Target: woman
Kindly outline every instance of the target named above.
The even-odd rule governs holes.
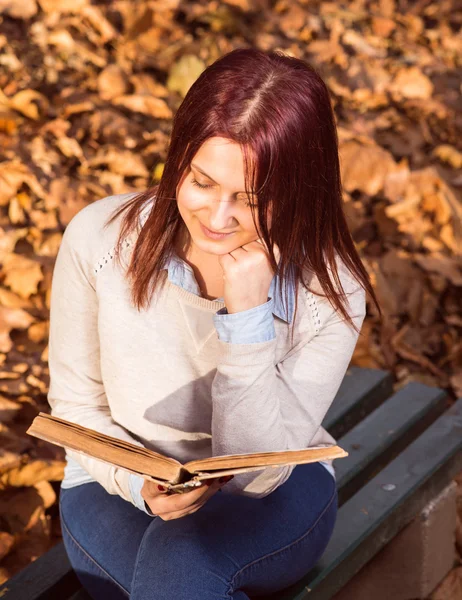
[[[207,68],[190,89],[174,118],[170,147],[160,184],[141,193],[110,196],[88,205],[73,218],[65,230],[53,273],[49,349],[50,388],[48,397],[52,414],[176,458],[181,462],[210,456],[302,448],[336,441],[321,425],[348,367],[366,311],[365,291],[377,302],[366,271],[356,251],[343,214],[335,122],[327,88],[315,70],[302,61],[276,52],[237,48]],[[67,463],[60,496],[60,514],[65,547],[79,579],[93,598],[215,600],[220,597],[241,600],[282,589],[304,576],[321,558],[334,528],[337,511],[337,490],[332,460],[236,475],[232,480],[216,481],[184,494],[172,494],[137,475],[67,449]]]

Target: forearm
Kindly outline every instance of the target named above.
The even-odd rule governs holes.
[[[223,329],[218,321],[219,345],[218,367],[212,384],[212,439],[213,455],[241,454],[299,449],[309,447],[334,399],[346,372],[357,341],[358,333],[326,302],[318,304],[321,327],[314,326],[303,333],[283,360],[278,362],[276,357],[277,339],[269,334],[272,322],[262,306],[260,314],[265,341],[250,342],[248,336],[242,344],[238,334],[244,321],[239,321],[239,313],[229,315],[235,326],[227,320],[228,328]],[[226,491],[264,497],[288,479],[294,467],[289,466],[236,476],[228,486]],[[349,297],[352,321],[360,328],[365,315],[365,293],[358,287]],[[250,336],[251,327],[245,335]]]
[[[221,310],[215,320],[222,351],[212,386],[213,409],[212,416],[212,456],[284,450],[288,448],[288,435],[282,419],[279,398],[270,390],[275,388],[275,360],[276,338],[272,309],[274,305],[271,300],[265,304],[250,310],[230,315]],[[268,494],[287,480],[293,469],[289,467],[273,468],[237,475],[226,487],[225,493],[238,493],[255,497],[261,497]]]
[[[71,404],[61,401],[56,401],[53,396],[54,388],[51,384],[49,395],[49,402],[53,406],[51,414],[119,439],[123,440],[142,447],[143,445],[112,419],[108,406],[86,406]],[[126,500],[134,504],[129,483],[130,472],[71,449],[66,448],[66,454],[79,464],[110,494],[117,494]]]

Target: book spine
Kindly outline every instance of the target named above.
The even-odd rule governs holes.
[[[184,483],[188,481],[192,478],[193,474],[183,467],[182,466],[179,470],[177,477],[173,480],[172,479],[171,484],[175,485],[176,484],[180,484]]]

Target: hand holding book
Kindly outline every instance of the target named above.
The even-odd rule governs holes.
[[[234,476],[232,474],[228,477],[209,479],[205,482],[197,489],[192,488],[187,494],[182,494],[180,498],[176,493],[166,491],[167,489],[148,480],[145,480],[141,493],[147,507],[151,510],[152,514],[158,516],[163,520],[170,520],[179,518],[194,513],[199,509]],[[170,494],[175,497],[169,498]]]
[[[28,434],[52,443],[87,455],[106,462],[141,476],[145,479],[164,486],[171,492],[182,493],[203,485],[203,481],[233,474],[260,470],[271,467],[275,468],[288,465],[303,464],[325,460],[345,457],[349,454],[337,445],[324,445],[293,450],[218,456],[188,462],[183,464],[172,458],[153,451],[104,434],[46,413],[40,412],[27,430]]]

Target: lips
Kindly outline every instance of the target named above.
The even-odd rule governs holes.
[[[231,236],[234,232],[226,233],[216,233],[209,230],[203,225],[199,222],[201,228],[204,235],[210,239],[218,240],[222,240],[226,239]]]
[[[234,232],[219,232],[212,230],[204,225],[203,226],[203,227],[212,233],[219,235],[227,235]]]

